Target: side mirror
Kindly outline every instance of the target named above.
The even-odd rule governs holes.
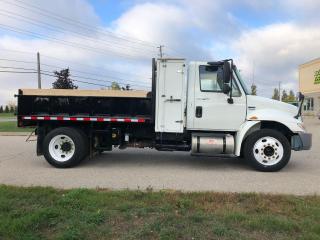
[[[231,90],[231,88],[229,84],[228,83],[224,83],[223,89],[223,93],[225,94],[229,94]]]
[[[300,92],[298,94],[298,99],[300,102],[304,100],[305,96]]]
[[[229,84],[231,80],[231,67],[229,62],[228,61],[224,61],[223,68],[223,80],[224,84]]]

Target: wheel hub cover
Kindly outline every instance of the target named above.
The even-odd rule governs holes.
[[[72,148],[71,144],[68,142],[64,142],[61,146],[61,150],[64,152],[69,152]]]
[[[284,153],[284,148],[281,142],[277,139],[273,137],[267,136],[262,138],[256,141],[256,142],[253,149],[253,153],[256,160],[261,164],[266,166],[270,166],[274,165],[278,163],[282,160]]]

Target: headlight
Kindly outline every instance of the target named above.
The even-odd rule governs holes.
[[[299,127],[303,130],[306,131],[305,125],[302,123],[297,123],[298,127]]]

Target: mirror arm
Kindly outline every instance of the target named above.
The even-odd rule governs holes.
[[[231,71],[230,69],[231,73],[230,76],[231,76],[230,83],[230,96],[227,101],[228,101],[229,104],[233,104],[234,103],[232,95],[232,90],[233,86],[232,88],[233,82],[233,59],[231,59]]]
[[[298,112],[296,116],[294,117],[297,119],[301,116],[302,112],[302,108],[304,103],[305,97],[304,95],[300,93],[299,96],[300,99],[299,100],[300,104]]]

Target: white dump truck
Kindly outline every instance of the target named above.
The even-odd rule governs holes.
[[[61,168],[75,166],[88,156],[93,157],[97,152],[110,151],[116,147],[123,149],[130,147],[143,148],[153,148],[160,151],[190,151],[192,155],[199,156],[226,157],[244,157],[253,168],[262,171],[278,171],[287,165],[291,155],[291,150],[297,151],[310,149],[312,137],[305,129],[301,116],[301,109],[285,103],[261,97],[250,95],[245,84],[232,60],[224,60],[216,62],[192,62],[188,63],[183,59],[152,59],[152,92],[134,91],[82,90],[26,89],[20,89],[18,95],[18,127],[36,126],[37,139],[37,155],[44,155],[46,159],[51,165]],[[300,95],[300,107],[304,96]]]

